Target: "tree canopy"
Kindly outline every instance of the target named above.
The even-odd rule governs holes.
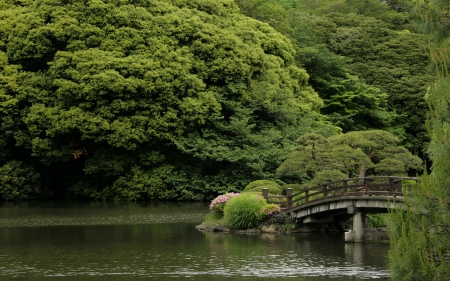
[[[337,54],[353,59],[348,68],[351,74],[357,75],[367,83],[384,91],[387,95],[388,104],[390,109],[395,111],[398,115],[395,122],[401,125],[403,133],[396,129],[395,131],[402,140],[406,147],[417,153],[425,150],[425,143],[429,141],[424,123],[427,107],[424,97],[427,87],[434,80],[430,70],[428,57],[424,51],[426,44],[424,36],[407,30],[397,31],[390,28],[388,24],[359,15],[351,15],[331,14],[327,16],[336,24],[336,29],[328,36],[330,50]]]
[[[292,152],[288,154],[287,159],[277,168],[277,175],[283,179],[297,181],[304,179],[312,179],[312,183],[317,182],[324,178],[329,181],[342,179],[346,177],[364,177],[368,174],[377,175],[390,175],[403,176],[412,171],[421,171],[422,161],[419,157],[413,155],[405,148],[399,145],[399,139],[387,131],[375,130],[367,131],[354,131],[325,138],[317,134],[305,134],[297,140],[298,144]]]
[[[425,39],[411,25],[411,4],[407,1],[365,1],[341,0],[321,1],[271,0],[171,0],[167,1],[115,0],[52,0],[22,1],[0,0],[0,177],[0,197],[8,200],[57,196],[123,200],[212,198],[219,193],[240,190],[254,180],[276,180],[276,169],[292,160],[290,152],[297,138],[310,138],[315,133],[327,142],[349,137],[345,133],[368,130],[369,134],[387,131],[396,135],[393,148],[404,146],[393,154],[406,155],[405,148],[420,156],[427,140],[424,125],[426,104],[423,98],[428,83],[432,80],[424,53]],[[366,166],[341,167],[311,166],[309,171],[297,172],[282,179],[288,181],[312,179],[369,173],[405,174],[412,167],[404,166],[404,159],[371,159],[362,149],[347,152]],[[344,153],[324,149],[324,154]],[[336,147],[345,147],[348,143],[337,143]],[[416,167],[417,158],[409,158]]]
[[[387,130],[397,135],[401,140],[403,145],[414,153],[423,156],[429,139],[424,124],[427,107],[424,97],[427,87],[433,80],[428,58],[424,50],[426,46],[425,37],[419,33],[412,23],[412,5],[411,1],[393,0],[389,1],[369,0],[364,1],[342,0],[297,1],[293,0],[240,0],[236,1],[246,14],[268,23],[291,39],[297,52],[296,59],[297,64],[305,68],[310,76],[309,82],[324,100],[324,106],[321,112],[329,117],[332,122],[342,128],[344,132],[375,129]],[[272,16],[277,10],[278,16]],[[360,106],[355,107],[358,102]]]
[[[323,102],[309,85],[307,72],[294,64],[294,50],[289,40],[266,24],[241,15],[232,0],[149,1],[81,0],[70,1],[44,0],[17,3],[3,0],[0,21],[0,117],[2,121],[0,151],[0,168],[40,174],[33,186],[42,186],[39,193],[82,197],[125,200],[148,199],[199,199],[245,185],[253,180],[271,175],[297,136],[309,131],[318,124],[323,124],[334,132],[335,128],[326,124],[318,113]],[[3,191],[0,196],[8,198],[8,191]],[[37,195],[34,188],[29,197]]]

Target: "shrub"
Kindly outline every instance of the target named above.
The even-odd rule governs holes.
[[[269,216],[273,214],[276,214],[281,212],[281,207],[275,204],[271,203],[272,204],[267,204],[261,209],[260,213],[263,218]]]
[[[367,214],[367,220],[370,226],[374,228],[376,228],[383,227],[387,225],[387,214]]]
[[[3,198],[3,200],[24,200],[33,199],[40,191],[40,175],[36,172],[32,166],[23,163],[19,161],[11,161],[6,163],[0,167],[0,198]]]
[[[414,180],[403,180],[402,183],[402,188],[408,188],[410,189],[416,187],[417,184],[418,186],[418,182]]]
[[[252,182],[246,186],[243,192],[257,192],[261,193],[264,188],[268,188],[270,194],[276,195],[280,195],[281,193],[281,186],[275,182],[274,181],[266,180],[258,180]]]
[[[262,208],[267,204],[266,200],[260,195],[257,195],[249,193],[244,193],[239,196],[234,197],[230,198],[224,209],[224,217],[228,224],[231,229],[250,229],[256,227],[260,223],[262,219],[261,213]]]
[[[288,232],[294,230],[295,226],[295,223],[293,222],[291,218],[287,217],[285,220],[285,222],[283,226],[282,227],[282,231],[284,231]]]
[[[214,199],[212,201],[209,207],[212,212],[218,212],[223,213],[224,209],[225,206],[229,199],[231,198],[239,195],[239,193],[230,192],[232,193],[228,193],[221,195],[220,195]]]

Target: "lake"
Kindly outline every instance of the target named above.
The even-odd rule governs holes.
[[[84,281],[99,280],[239,280],[310,280],[390,280],[386,268],[389,243],[344,244],[344,234],[289,234],[281,235],[265,234],[247,235],[228,233],[206,233],[198,231],[195,226],[201,223],[208,210],[208,202],[149,202],[125,203],[103,202],[24,202],[22,203],[0,203],[0,280],[80,280]]]

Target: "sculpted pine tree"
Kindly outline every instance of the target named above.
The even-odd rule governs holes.
[[[322,103],[317,94],[307,85],[308,77],[305,71],[294,65],[293,50],[289,40],[265,24],[241,15],[232,0],[127,1],[64,1],[43,0],[14,3],[2,0],[0,63],[2,67],[0,118],[11,121],[0,132],[7,142],[2,142],[0,152],[20,148],[20,154],[3,156],[0,166],[16,158],[29,158],[40,172],[42,184],[62,194],[69,186],[72,196],[124,200],[155,198],[199,199],[243,187],[253,180],[271,176],[296,136],[308,131],[311,125],[316,126],[321,117],[317,113]]]
[[[369,173],[373,175],[395,175],[402,176],[407,174],[408,171],[421,170],[422,162],[420,158],[411,154],[407,149],[399,145],[400,140],[387,131],[375,130],[369,131],[356,131],[333,136],[326,138],[316,134],[310,134],[302,136],[298,140],[299,145],[291,153],[287,155],[286,160],[277,168],[277,175],[282,178],[293,181],[298,181],[306,178],[321,182],[326,181],[324,175],[330,175],[330,180],[338,180],[338,176],[351,177],[365,177]]]

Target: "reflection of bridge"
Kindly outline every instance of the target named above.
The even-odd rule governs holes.
[[[291,188],[286,190],[286,196],[274,196],[269,194],[267,189],[263,189],[263,195],[269,202],[280,204],[284,212],[290,215],[293,220],[305,223],[324,223],[336,221],[337,218],[353,216],[353,230],[347,235],[349,240],[356,242],[364,242],[365,234],[365,213],[386,213],[390,203],[396,202],[399,207],[403,201],[403,194],[402,189],[405,181],[417,181],[417,178],[405,177],[396,177],[387,176],[381,177],[350,178],[338,181],[331,182],[321,185],[305,189],[294,194]]]

